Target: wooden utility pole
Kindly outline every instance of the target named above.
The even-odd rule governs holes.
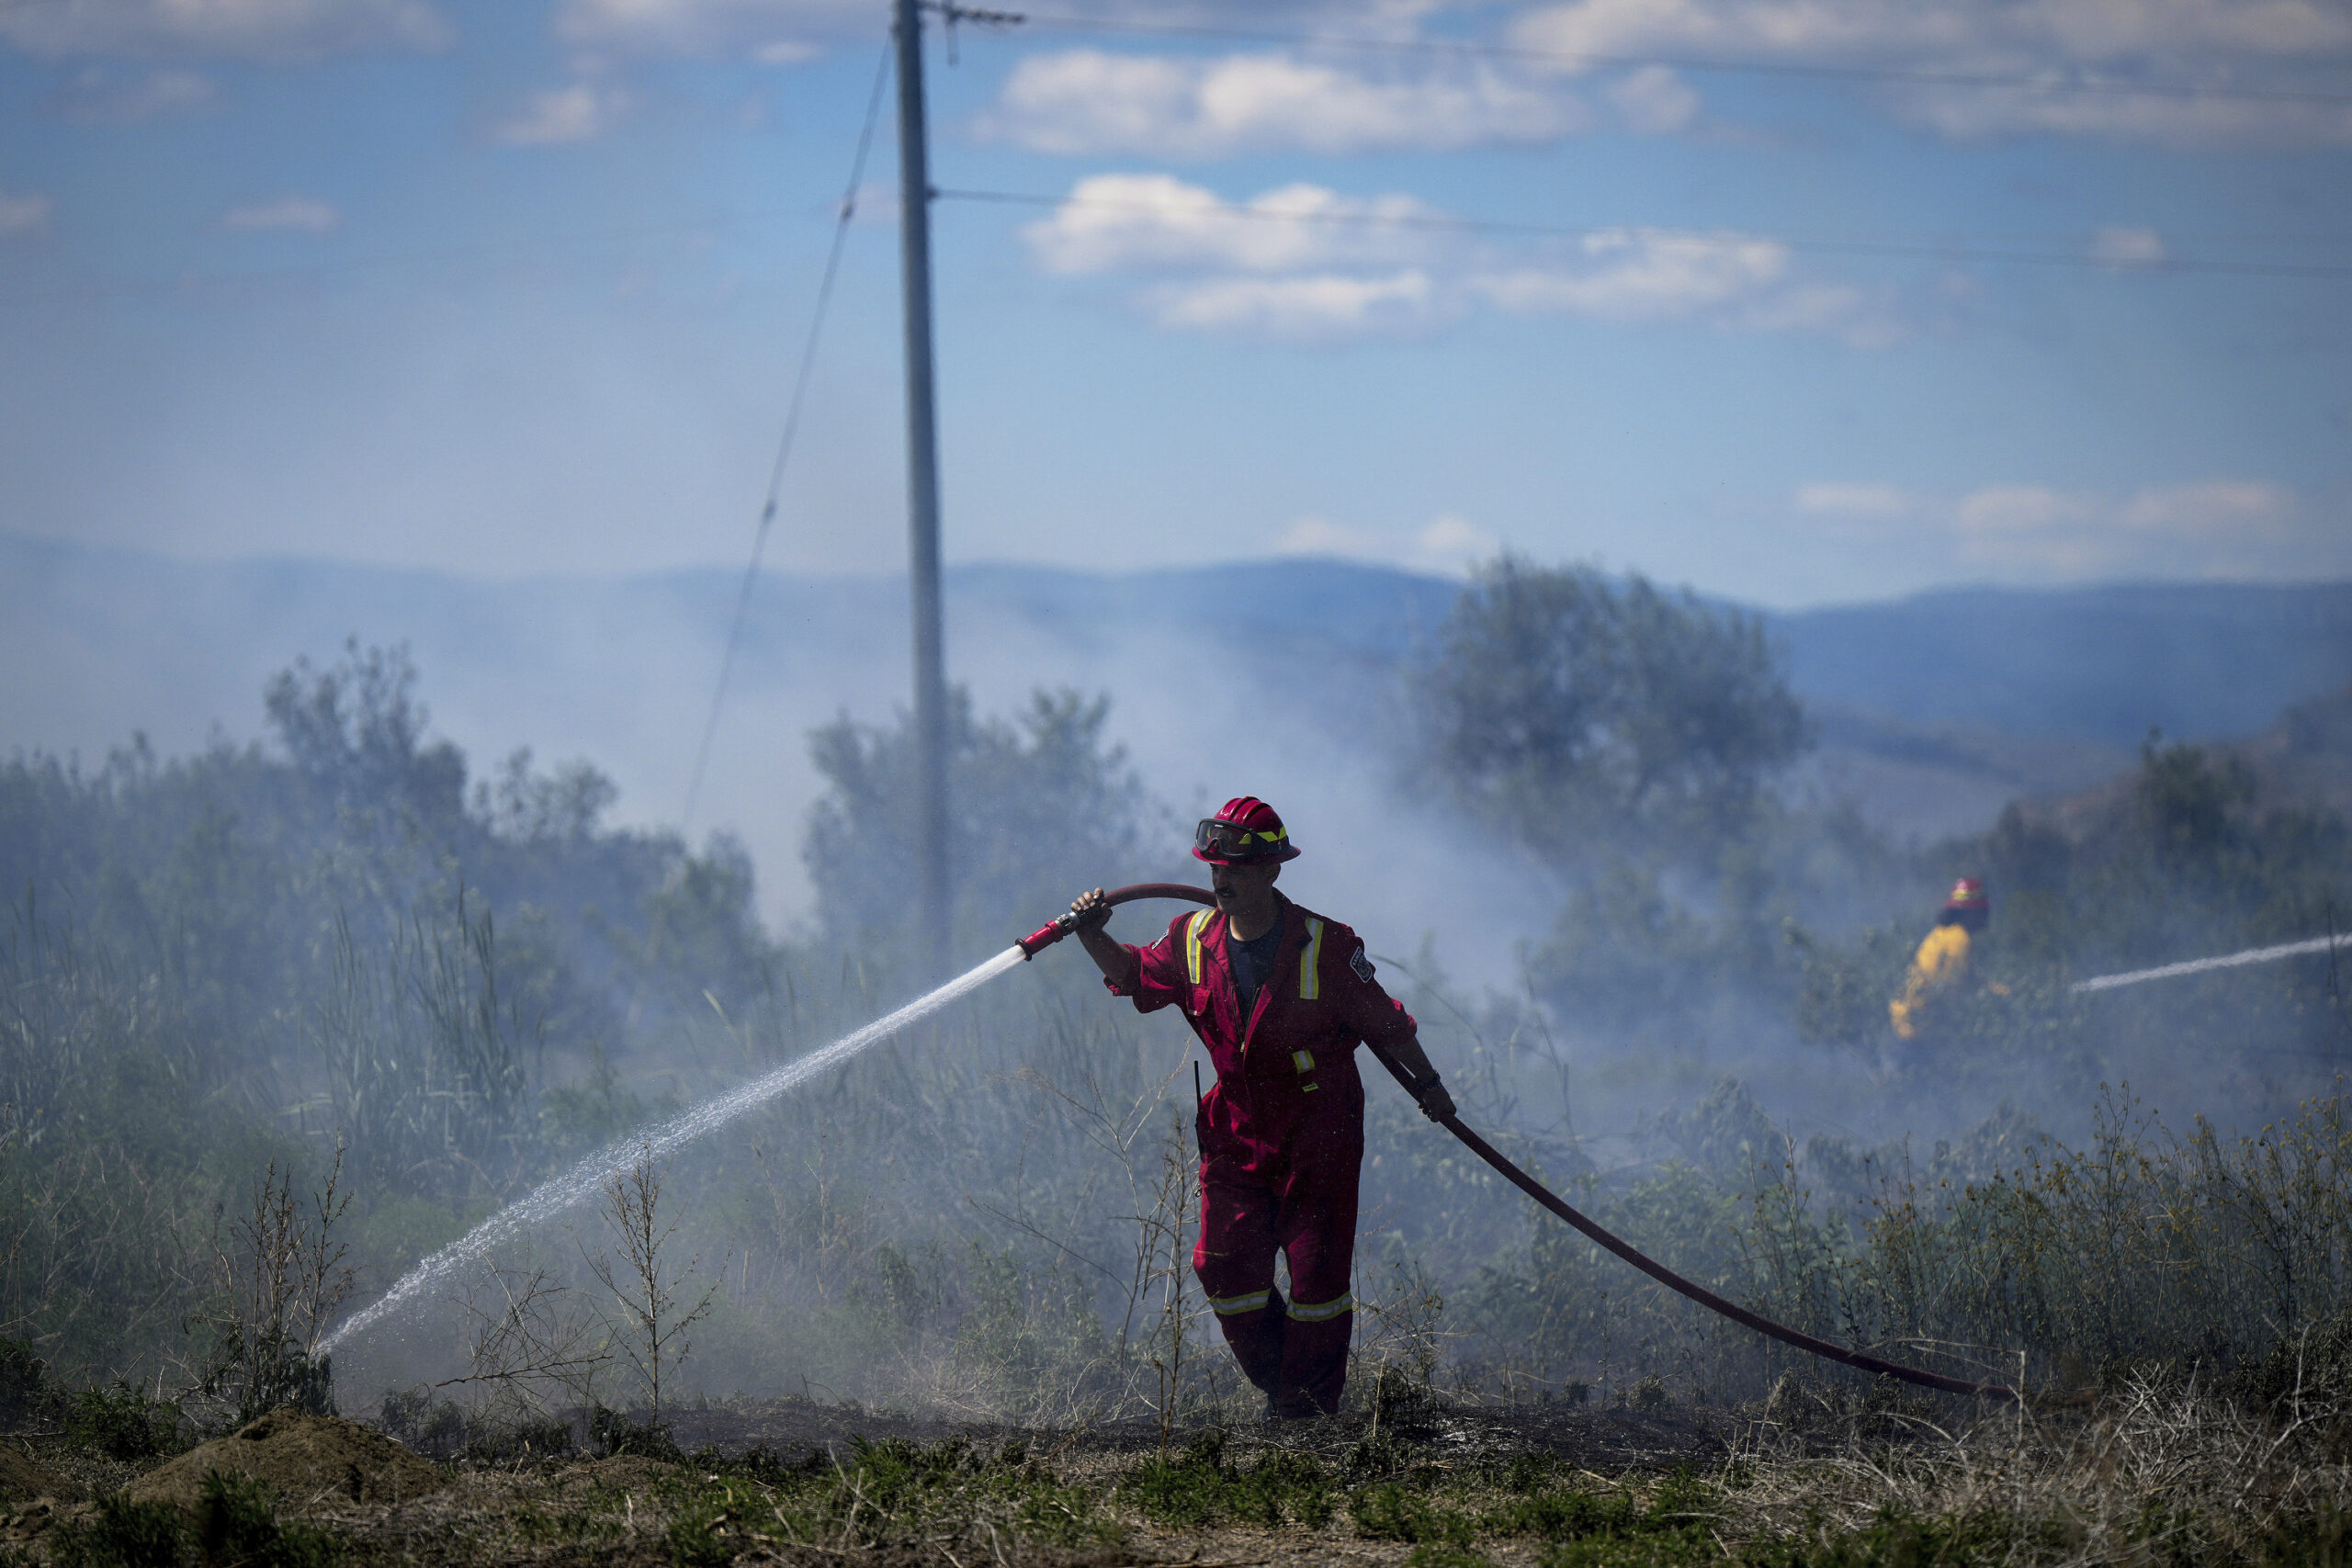
[[[926,980],[947,976],[952,890],[948,872],[947,744],[932,321],[929,217],[932,192],[928,169],[919,0],[894,0],[901,214],[901,247],[908,426],[910,557],[917,763],[916,808],[919,910],[916,928]]]

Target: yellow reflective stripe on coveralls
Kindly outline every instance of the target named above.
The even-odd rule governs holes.
[[[1232,1315],[1261,1309],[1269,1303],[1272,1291],[1261,1290],[1249,1294],[1227,1298],[1209,1298],[1208,1303],[1216,1314],[1222,1315]]]
[[[1347,1292],[1330,1302],[1312,1304],[1300,1303],[1295,1300],[1288,1305],[1288,1315],[1294,1320],[1309,1323],[1326,1321],[1351,1309],[1352,1305],[1352,1292]]]
[[[1308,940],[1301,957],[1299,997],[1303,999],[1312,1000],[1319,998],[1319,953],[1325,929],[1324,921],[1310,917],[1306,921]]]
[[[1185,944],[1186,960],[1190,982],[1196,987],[1202,982],[1203,964],[1202,951],[1202,933],[1206,924],[1213,917],[1214,910],[1203,910],[1194,914],[1187,923]]]

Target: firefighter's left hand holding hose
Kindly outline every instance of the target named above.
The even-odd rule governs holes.
[[[1078,897],[1070,905],[1069,917],[1073,931],[1082,939],[1102,931],[1107,923],[1112,911],[1103,888],[1098,887]]]
[[[1102,973],[1116,986],[1133,987],[1137,960],[1132,951],[1107,935],[1105,929],[1113,909],[1102,888],[1097,887],[1076,897],[1064,919]]]
[[[1414,1093],[1418,1104],[1427,1117],[1435,1122],[1456,1116],[1457,1109],[1438,1076],[1432,1071],[1427,1077],[1416,1086]]]

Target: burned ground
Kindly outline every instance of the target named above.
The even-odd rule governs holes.
[[[320,1483],[297,1463],[384,1457],[385,1438],[353,1422],[266,1417],[262,1439],[224,1438],[209,1450],[283,1450],[275,1484],[186,1486],[207,1450],[186,1453],[107,1497],[12,1502],[0,1516],[0,1562],[74,1563],[668,1563],[697,1568],[739,1561],[947,1568],[1297,1562],[1453,1568],[1746,1562],[1767,1568],[1809,1563],[2335,1562],[2352,1543],[2344,1412],[2292,1403],[2259,1412],[2213,1402],[2189,1386],[2138,1385],[2060,1412],[1934,1404],[1854,1387],[1792,1382],[1755,1407],[1518,1405],[1475,1407],[1415,1399],[1313,1423],[1169,1430],[1136,1423],[1058,1432],[956,1425],[793,1400],[679,1410],[668,1434],[691,1450],[442,1463],[400,1456],[435,1479],[422,1495]],[[11,1441],[45,1460],[69,1457],[66,1438],[38,1434]]]

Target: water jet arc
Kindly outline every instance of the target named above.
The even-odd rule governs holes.
[[[1895,1363],[1819,1338],[1768,1318],[1723,1297],[1650,1258],[1574,1208],[1504,1156],[1453,1114],[1434,1119],[1487,1164],[1534,1201],[1600,1247],[1667,1287],[1741,1325],[1812,1355],[1863,1371],[1953,1393],[2019,1401],[2018,1392],[2002,1383],[1974,1382]],[[1106,893],[1106,903],[1113,905],[1146,898],[1171,898],[1215,906],[1215,895],[1206,889],[1174,884],[1142,884]],[[1015,943],[1025,958],[1060,940],[1075,927],[1066,915]],[[1381,1047],[1367,1042],[1367,1048],[1410,1095],[1414,1077]]]

